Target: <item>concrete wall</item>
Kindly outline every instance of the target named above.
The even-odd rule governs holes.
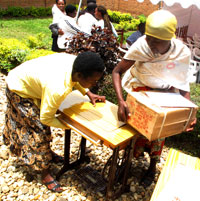
[[[137,0],[97,0],[97,4],[105,6],[106,8],[114,11],[114,10],[122,12],[126,12],[130,13],[134,16],[141,15],[139,14],[144,14],[145,16],[149,15],[153,11],[158,9],[158,7],[157,5],[153,5],[149,0],[144,0],[144,2],[142,3],[137,2]],[[7,8],[8,6],[27,7],[35,6],[36,7],[51,7],[55,2],[55,0],[0,0],[0,8]],[[74,4],[78,4],[79,2],[79,0],[66,0],[67,2],[67,4],[73,3]],[[86,3],[86,0],[83,0],[83,5],[87,4]]]

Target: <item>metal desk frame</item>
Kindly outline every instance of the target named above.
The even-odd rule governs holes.
[[[133,156],[134,146],[138,135],[136,134],[130,139],[128,147],[128,156],[123,173],[122,185],[121,186],[115,193],[114,190],[114,184],[116,175],[117,163],[117,159],[119,154],[120,148],[121,147],[117,147],[113,149],[113,153],[111,161],[111,164],[109,169],[108,182],[106,190],[106,200],[113,199],[119,197],[124,191],[127,183],[129,168],[130,170],[131,160]],[[70,162],[70,147],[71,129],[67,130],[65,130],[64,151],[64,164],[62,168],[58,173],[56,177],[58,179],[67,171],[76,167],[87,160],[87,158],[85,155],[86,143],[86,139],[82,136],[81,142],[80,145],[80,157],[75,162],[71,163]]]

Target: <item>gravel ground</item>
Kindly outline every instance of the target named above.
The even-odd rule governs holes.
[[[34,175],[34,179],[28,182],[26,170],[21,166],[15,162],[15,157],[9,156],[9,152],[6,146],[3,144],[2,135],[0,135],[0,200],[7,201],[15,200],[22,201],[29,201],[33,200],[42,201],[91,201],[104,201],[105,197],[102,193],[97,193],[86,187],[78,180],[74,176],[75,170],[71,170],[65,173],[60,179],[60,183],[64,190],[62,193],[53,193],[47,189],[43,184],[42,186],[40,175]],[[130,185],[130,191],[121,195],[116,201],[149,201],[155,186],[156,181],[162,169],[168,153],[168,148],[164,147],[160,163],[157,166],[157,177],[150,187],[145,189],[138,184],[138,176],[142,174],[142,171],[148,168],[149,162],[149,158],[147,154],[137,160],[133,159],[132,163],[131,172],[127,183]],[[107,160],[112,153],[110,149],[104,146],[97,147],[88,142],[87,143],[87,154],[90,158],[90,166],[100,172],[103,168]],[[5,85],[5,76],[0,73],[0,134],[2,133],[4,122],[4,113],[6,108]],[[51,145],[53,150],[58,154],[63,155],[63,130],[52,128],[53,141]],[[72,133],[71,157],[73,160],[78,152],[80,137],[77,133]],[[62,164],[52,164],[52,172],[56,173],[62,166]]]

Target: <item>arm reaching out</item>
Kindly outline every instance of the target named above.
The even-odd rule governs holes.
[[[121,121],[125,122],[127,121],[127,117],[130,116],[130,113],[127,105],[123,98],[122,90],[121,79],[122,74],[128,70],[135,62],[136,61],[122,59],[122,60],[114,69],[112,73],[112,76],[114,88],[117,95],[118,103],[119,106],[118,111],[118,119]]]

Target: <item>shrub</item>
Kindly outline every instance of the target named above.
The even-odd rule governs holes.
[[[138,19],[141,20],[139,21],[143,23],[146,22],[146,16],[142,14],[138,16]]]
[[[73,37],[68,46],[67,51],[68,53],[77,54],[81,52],[88,51],[93,51],[99,54],[103,60],[106,68],[106,72],[111,73],[113,69],[118,62],[119,55],[120,51],[118,50],[119,44],[116,39],[113,35],[111,31],[106,28],[105,29],[101,29],[101,27],[94,27],[94,29],[92,29],[92,35],[88,37],[85,36],[81,33],[79,33]]]
[[[110,16],[110,20],[115,23],[119,23],[120,22],[120,18],[121,12],[117,11],[112,11],[108,9],[107,12],[108,10],[108,15]]]
[[[11,16],[16,17],[27,16],[28,14],[27,10],[23,8],[19,7],[11,7],[9,6],[7,10],[7,14]]]
[[[120,16],[120,22],[123,21],[131,21],[133,19],[133,15],[132,17],[130,13],[121,13]]]
[[[5,69],[8,71],[13,68],[17,65],[20,64],[28,53],[29,52],[29,48],[23,43],[19,41],[16,39],[6,39],[0,38],[0,67],[1,69]]]
[[[43,7],[37,8],[33,6],[32,8],[31,6],[29,13],[30,11],[30,15],[34,17],[47,16],[49,14],[49,10]]]
[[[50,8],[45,8],[43,7],[37,8],[33,6],[28,8],[24,8],[20,7],[9,6],[8,9],[4,9],[0,8],[0,17],[6,16],[15,17],[21,17],[26,16],[30,15],[28,16],[38,17],[42,17],[50,15],[52,15],[51,8],[49,7]]]
[[[92,36],[87,37],[80,33],[73,37],[69,44],[69,46],[67,50],[68,53],[75,54],[79,54],[80,52],[91,51],[98,53],[101,57],[104,62],[105,67],[106,67],[104,76],[99,80],[96,86],[90,90],[94,93],[99,93],[98,91],[102,89],[106,84],[105,81],[105,77],[110,74],[119,61],[121,57],[119,49],[119,44],[116,39],[113,35],[111,31],[106,28],[102,29],[100,28],[102,27],[95,27],[92,31]]]
[[[0,17],[6,16],[7,14],[7,10],[5,9],[0,8]]]
[[[110,74],[106,74],[104,77],[103,83],[99,89],[98,92],[99,95],[106,96],[106,100],[107,100],[115,104],[118,104],[117,98],[113,85],[112,79],[112,75]],[[124,99],[126,99],[127,93],[126,91],[122,89]]]
[[[26,39],[26,44],[29,48],[34,49],[32,48],[39,49],[47,49],[46,45],[44,40],[45,36],[43,33],[38,33],[36,37],[34,36],[29,36],[27,40]]]
[[[46,50],[40,50],[36,49],[30,50],[30,49],[25,43],[21,42],[16,39],[10,39],[0,38],[0,69],[6,70],[8,72],[15,67],[20,64],[27,60],[33,59],[38,57],[50,54],[53,54],[54,52]]]
[[[37,58],[41,56],[44,56],[56,53],[54,52],[49,50],[39,49],[33,49],[35,50],[31,50],[29,54],[25,57],[24,61],[25,61]]]

